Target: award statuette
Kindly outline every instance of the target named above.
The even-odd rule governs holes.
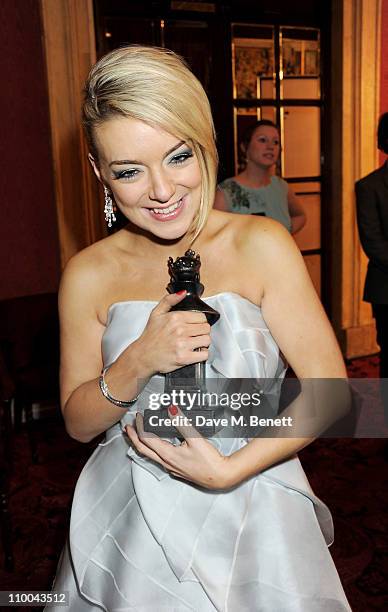
[[[194,427],[204,436],[214,435],[220,428],[215,422],[219,420],[223,413],[223,407],[215,406],[203,395],[207,393],[206,382],[206,362],[201,362],[184,366],[166,374],[164,392],[171,397],[179,397],[178,406]],[[189,249],[185,254],[174,261],[171,256],[168,260],[168,268],[170,276],[170,282],[167,287],[168,293],[175,293],[182,290],[186,290],[186,295],[183,300],[171,308],[171,310],[202,312],[206,317],[209,324],[213,325],[219,319],[220,315],[217,311],[200,299],[205,287],[200,281],[199,271],[201,264],[200,255]],[[170,436],[177,437],[177,430],[172,426],[162,424],[169,418],[167,407],[160,407],[157,412],[160,418],[161,427],[152,427],[149,422],[149,418],[155,414],[155,410],[147,409],[144,413],[144,431],[152,431],[161,436]],[[190,397],[189,403],[184,400]]]

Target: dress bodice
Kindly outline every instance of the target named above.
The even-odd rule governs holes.
[[[285,366],[279,354],[279,350],[262,316],[261,309],[250,301],[234,292],[224,292],[204,299],[220,313],[220,319],[211,327],[211,343],[206,364],[207,389],[222,394],[225,381],[225,388],[232,384],[234,391],[241,391],[247,379],[254,379],[265,394],[272,414],[277,412],[280,389],[285,370]],[[104,365],[109,365],[118,358],[122,351],[142,334],[152,310],[158,303],[153,301],[124,301],[112,304],[109,309],[106,330],[104,334],[102,345]],[[164,392],[165,379],[164,375],[155,375],[147,381],[139,381],[139,398],[122,417],[121,426],[132,422],[136,412],[142,413],[150,407],[151,394],[160,394]],[[230,430],[224,428],[221,433],[210,440],[226,455],[236,450],[236,430],[233,426]],[[134,454],[133,459],[140,462],[155,474],[161,475],[159,467],[148,463]],[[106,436],[114,436],[118,426],[113,426]],[[246,385],[244,391],[249,391]]]
[[[211,329],[211,343],[207,365],[207,376],[212,377],[222,376],[232,378],[275,378],[284,371],[284,364],[279,358],[279,350],[262,316],[261,309],[247,299],[234,292],[224,292],[203,299],[220,313],[220,318]],[[106,366],[115,361],[125,348],[142,334],[152,310],[158,303],[151,301],[125,301],[112,304],[108,313],[107,326],[102,343],[103,361]]]

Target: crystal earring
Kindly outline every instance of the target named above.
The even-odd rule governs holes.
[[[104,194],[105,202],[104,209],[105,221],[106,221],[109,228],[113,227],[112,226],[112,222],[116,222],[116,217],[114,213],[114,208],[112,198],[110,193],[107,187],[104,184]]]

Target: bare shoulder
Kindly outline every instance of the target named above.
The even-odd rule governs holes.
[[[266,261],[275,257],[283,257],[293,254],[301,254],[293,238],[286,228],[280,223],[272,219],[264,217],[254,217],[249,225],[246,229],[246,249],[254,249],[254,252],[260,254],[260,257]]]
[[[312,283],[300,252],[294,240],[285,228],[277,222],[268,218],[220,213],[217,222],[224,237],[229,236],[229,244],[235,244],[234,256],[238,261],[238,270],[234,269],[234,274],[241,289],[239,293],[260,306],[265,321],[275,341],[298,377],[305,378],[345,377],[346,373],[335,337]],[[226,237],[219,242],[227,242]]]
[[[271,219],[259,218],[260,223],[256,223],[247,228],[245,250],[246,256],[255,259],[263,287],[263,297],[272,293],[280,300],[282,293],[289,299],[292,294],[297,293],[315,301],[317,298],[301,252],[291,234],[285,229],[283,225]]]
[[[270,259],[275,256],[285,257],[289,252],[299,253],[299,250],[290,234],[281,224],[274,220],[267,217],[237,214],[219,211],[212,211],[213,223],[216,230],[229,244],[233,244],[240,254],[256,261],[257,265],[261,261]]]
[[[67,263],[62,276],[59,295],[60,300],[60,304],[72,302],[79,306],[86,303],[97,312],[102,293],[107,284],[107,279],[111,278],[118,260],[117,254],[119,249],[117,239],[114,235],[97,242],[84,249],[72,257]]]
[[[217,261],[223,261],[228,271],[228,279],[234,290],[253,302],[260,305],[268,285],[281,276],[284,268],[292,269],[292,275],[297,267],[303,267],[303,261],[294,241],[285,228],[277,222],[269,218],[213,211],[210,218],[212,254],[217,250],[218,256]]]
[[[89,289],[99,276],[103,274],[103,270],[106,264],[106,258],[109,248],[104,242],[108,239],[104,239],[89,246],[72,256],[66,265],[62,277],[61,284],[68,283],[75,284],[86,283]]]

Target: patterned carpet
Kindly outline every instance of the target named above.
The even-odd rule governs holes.
[[[386,528],[386,512],[388,501],[387,470],[387,441],[383,439],[319,439],[299,454],[314,490],[329,506],[333,514],[336,533],[336,540],[331,550],[351,605],[354,612],[381,611],[388,608],[388,540]],[[79,473],[96,444],[82,445],[68,438],[58,415],[34,422],[39,452],[39,464],[31,465],[27,435],[22,431],[14,437],[14,467],[11,485],[10,508],[13,524],[14,551],[16,566],[14,573],[4,572],[0,557],[0,590],[48,590],[54,575],[57,561],[67,533],[72,493]],[[368,359],[354,360],[347,368],[352,377],[378,377],[378,358],[373,357]],[[32,607],[11,609],[40,610]]]

